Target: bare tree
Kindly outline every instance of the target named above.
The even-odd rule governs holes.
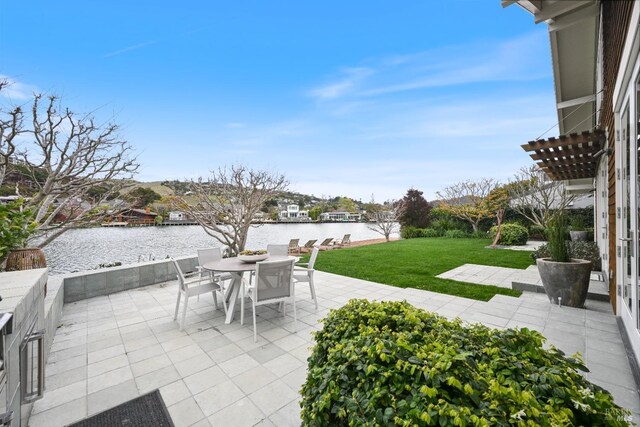
[[[387,242],[390,241],[390,235],[399,230],[398,215],[399,214],[398,203],[394,201],[388,201],[381,205],[374,203],[373,198],[367,210],[367,214],[371,222],[367,225],[369,229],[384,236]]]
[[[2,156],[5,168],[11,166],[9,156],[14,155],[19,159],[21,175],[29,179],[36,191],[27,201],[25,206],[34,210],[37,229],[28,242],[43,247],[69,229],[101,220],[107,213],[106,201],[114,198],[129,182],[139,167],[130,145],[118,136],[119,126],[113,123],[99,124],[91,114],[78,116],[69,109],[62,106],[58,97],[36,94],[32,104],[29,125],[25,124],[25,113],[21,107],[0,111],[2,118]],[[23,134],[20,144],[16,143],[16,136]]]
[[[287,189],[288,182],[284,175],[272,172],[248,169],[240,164],[229,167],[220,168],[216,171],[211,171],[211,175],[206,182],[201,178],[196,182],[190,182],[190,189],[196,199],[196,203],[187,203],[183,198],[179,198],[181,206],[202,226],[207,233],[229,248],[231,254],[237,254],[245,249],[248,232],[252,225],[253,218],[260,210],[266,201]]]
[[[508,186],[511,197],[511,207],[516,211],[535,224],[546,229],[550,221],[555,217],[556,213],[560,212],[567,208],[576,197],[566,192],[563,182],[551,180],[541,168],[534,164],[528,167],[522,167]]]
[[[17,107],[11,111],[5,112],[0,110],[3,113],[0,117],[0,185],[2,185],[10,159],[14,155],[16,147],[15,139],[21,134],[25,132],[23,124],[23,115],[21,107]],[[0,81],[0,92],[10,84],[8,80],[4,79]]]
[[[473,181],[469,180],[460,182],[447,187],[437,193],[441,203],[440,207],[456,217],[465,220],[471,224],[474,232],[478,232],[479,222],[486,218],[489,218],[495,215],[496,209],[491,202],[491,198],[487,197],[500,185],[498,181],[490,178],[483,178],[477,181]]]

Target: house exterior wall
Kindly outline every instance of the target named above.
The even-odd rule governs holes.
[[[616,221],[617,217],[616,206],[616,183],[615,142],[616,136],[615,119],[613,103],[613,93],[631,17],[634,2],[618,1],[602,1],[601,8],[602,42],[602,67],[603,91],[601,111],[598,122],[600,127],[606,130],[608,147],[612,150],[608,158],[607,190],[608,194],[608,247],[609,289],[611,303],[615,312],[617,307],[616,274],[616,260],[617,250]]]

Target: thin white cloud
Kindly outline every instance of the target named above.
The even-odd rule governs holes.
[[[0,75],[0,81],[5,81],[9,83],[0,92],[0,96],[9,100],[22,101],[26,100],[31,98],[34,92],[38,92],[37,91],[36,87],[28,84],[22,83],[12,78],[5,75]]]
[[[332,99],[340,97],[354,90],[360,82],[367,78],[373,73],[372,69],[364,67],[357,67],[353,68],[348,68],[342,71],[340,79],[334,82],[313,89],[309,92],[310,96],[323,100],[328,99]]]
[[[130,46],[129,46],[125,48],[110,52],[104,55],[103,54],[103,58],[106,58],[115,56],[128,52],[140,49],[154,44],[158,42],[154,40],[151,41],[149,41]]]
[[[378,59],[373,66],[349,68],[335,81],[311,90],[312,96],[322,99],[333,99],[378,96],[423,89],[462,85],[473,83],[503,81],[522,81],[547,77],[551,74],[543,61],[547,58],[548,42],[545,31],[535,31],[511,40],[474,42],[464,45],[450,46],[412,54],[392,56]]]

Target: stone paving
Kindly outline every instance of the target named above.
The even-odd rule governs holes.
[[[172,319],[177,291],[176,283],[172,282],[66,304],[46,368],[46,390],[44,398],[35,403],[29,426],[56,427],[76,421],[158,388],[161,393],[176,426],[300,426],[298,392],[305,379],[306,363],[312,341],[312,332],[322,327],[318,322],[330,309],[340,307],[352,298],[366,298],[374,300],[407,300],[418,307],[445,315],[498,328],[526,327],[542,332],[552,344],[568,353],[581,352],[591,372],[586,374],[587,378],[612,392],[617,402],[633,411],[635,421],[640,420],[640,401],[614,316],[607,303],[589,301],[587,309],[575,309],[551,305],[543,294],[524,293],[520,298],[496,296],[489,303],[414,289],[403,289],[326,273],[316,272],[316,286],[320,308],[315,310],[306,285],[298,286],[298,331],[293,333],[293,320],[268,307],[260,307],[258,317],[258,342],[254,344],[251,322],[240,325],[238,312],[231,325],[225,325],[223,313],[214,309],[211,295],[190,300],[186,329],[180,332]]]

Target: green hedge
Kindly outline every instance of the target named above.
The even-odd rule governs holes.
[[[506,245],[525,245],[529,237],[529,233],[527,228],[517,223],[504,223],[501,227],[501,231],[499,240],[497,244]],[[497,226],[493,226],[490,230],[490,234],[491,238],[495,238],[497,231]]]
[[[526,329],[495,330],[481,325],[463,326],[460,320],[452,321],[416,308],[405,302],[385,302],[375,303],[364,300],[352,300],[342,308],[331,311],[325,320],[323,329],[315,335],[316,344],[309,359],[308,375],[301,391],[302,420],[304,426],[384,426],[388,425],[483,426],[538,425],[549,426],[590,425],[626,426],[625,418],[630,414],[616,405],[608,392],[586,380],[578,371],[586,369],[580,359],[566,357],[559,349],[543,349],[544,337],[537,332]]]

